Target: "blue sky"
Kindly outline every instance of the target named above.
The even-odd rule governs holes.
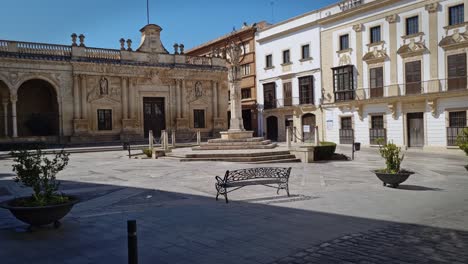
[[[63,44],[70,45],[70,33],[85,34],[86,38],[85,42],[87,46],[109,48],[120,48],[118,40],[123,37],[132,39],[135,47],[140,43],[140,30],[146,23],[146,0],[15,0],[13,1],[3,1],[0,11],[0,39]],[[168,50],[172,50],[172,46],[175,42],[185,44],[186,48],[190,48],[230,32],[234,26],[239,29],[244,21],[250,23],[264,20],[275,23],[336,2],[336,0],[239,0],[232,1],[222,0],[150,0],[150,22],[160,25],[163,29],[162,40]],[[270,2],[274,2],[273,15]]]

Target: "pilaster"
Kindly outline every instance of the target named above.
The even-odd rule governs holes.
[[[357,87],[358,89],[363,88],[363,73],[362,75],[363,69],[363,59],[362,61],[363,55],[363,46],[362,33],[363,29],[364,29],[362,24],[357,24],[353,26],[353,29],[356,33],[356,53],[357,61],[356,59],[357,75]]]

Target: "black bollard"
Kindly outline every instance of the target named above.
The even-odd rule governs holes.
[[[137,241],[136,220],[128,220],[127,223],[128,243],[128,263],[131,264],[138,264],[138,258]]]

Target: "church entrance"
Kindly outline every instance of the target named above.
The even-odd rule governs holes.
[[[144,122],[144,128],[145,138],[147,138],[151,129],[154,137],[161,137],[161,131],[166,129],[165,120],[165,101],[163,97],[144,97],[143,100]]]

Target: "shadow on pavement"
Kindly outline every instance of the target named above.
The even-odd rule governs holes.
[[[5,209],[0,212],[0,220],[12,222],[8,227],[0,229],[0,239],[1,243],[0,258],[2,264],[13,263],[127,263],[126,220],[136,219],[138,226],[138,239],[140,263],[320,263],[359,263],[365,261],[372,263],[388,263],[394,261],[413,263],[418,259],[426,259],[430,262],[447,261],[468,262],[467,244],[468,232],[425,226],[407,224],[270,205],[271,201],[305,198],[315,199],[320,197],[307,197],[298,193],[289,198],[282,195],[241,201],[231,200],[228,205],[223,201],[215,201],[215,192],[210,197],[158,190],[68,181],[61,181],[64,189],[69,190],[68,186],[75,186],[71,193],[83,199],[63,221],[63,226],[57,230],[47,227],[32,233],[20,232],[24,226],[11,217]]]

